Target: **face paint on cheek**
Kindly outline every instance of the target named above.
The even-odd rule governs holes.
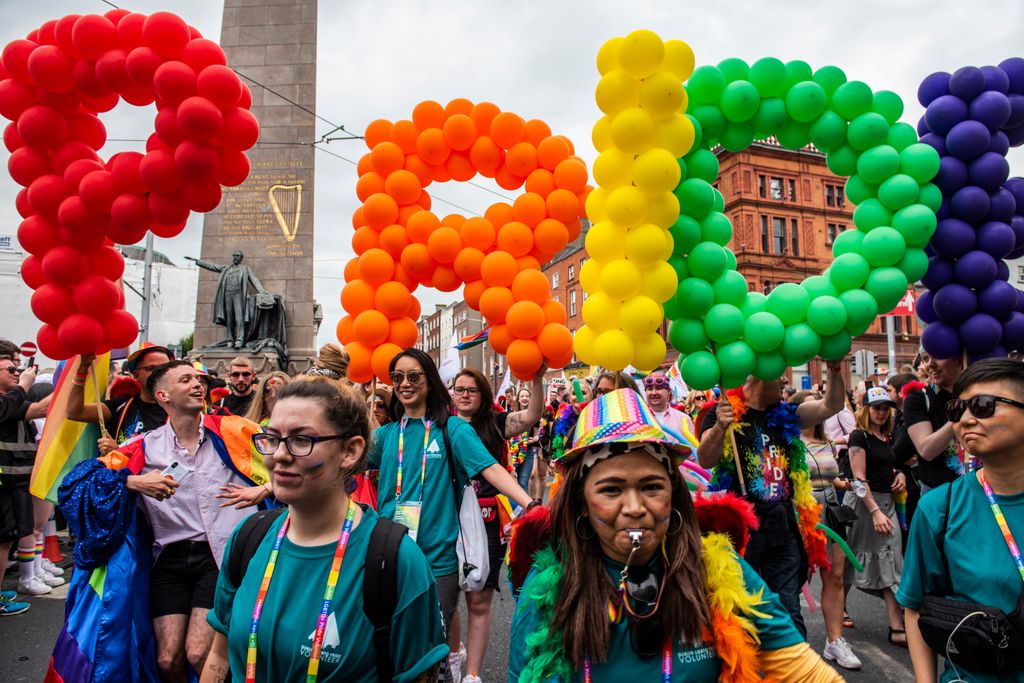
[[[305,473],[314,479],[318,478],[323,475],[325,463],[323,460],[311,463],[307,466],[303,466]]]

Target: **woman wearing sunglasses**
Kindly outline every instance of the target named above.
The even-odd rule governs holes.
[[[888,640],[892,644],[906,648],[906,638],[902,610],[897,603],[894,594],[899,585],[903,565],[901,535],[893,493],[906,490],[905,475],[895,469],[896,461],[891,442],[894,403],[884,387],[868,388],[862,407],[856,413],[857,428],[849,436],[849,453],[854,495],[847,495],[843,503],[857,512],[857,519],[849,530],[849,545],[863,566],[863,571],[857,572],[853,583],[858,589],[884,598],[889,624]]]
[[[528,683],[554,681],[670,681],[759,680],[759,672],[777,681],[832,681],[841,680],[806,644],[779,600],[733,550],[726,536],[712,534],[702,540],[692,500],[677,468],[692,447],[667,436],[634,390],[617,390],[591,401],[582,411],[572,445],[554,465],[565,474],[564,484],[551,503],[551,545],[539,552],[523,589],[513,622],[509,681]]]
[[[371,509],[354,504],[346,492],[346,480],[365,466],[369,425],[365,403],[347,388],[335,382],[296,381],[281,390],[265,433],[253,435],[253,446],[264,456],[278,500],[289,507],[271,523],[237,584],[231,579],[232,560],[238,529],[225,552],[209,622],[217,633],[201,679],[205,683],[224,680],[229,673],[234,681],[293,681],[300,680],[375,683],[378,679],[373,626],[365,614],[363,596],[369,541],[379,516]],[[436,680],[437,666],[447,654],[439,612],[436,586],[426,559],[411,538],[401,538],[397,558],[397,606],[392,618],[389,654],[395,679],[420,683]]]
[[[276,370],[257,383],[252,402],[245,417],[254,422],[264,425],[269,419],[276,401],[277,393],[291,382],[291,378],[286,373]]]

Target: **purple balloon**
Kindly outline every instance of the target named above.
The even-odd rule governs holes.
[[[1011,107],[1008,97],[1003,93],[989,90],[978,95],[969,105],[969,116],[985,125],[991,130],[996,130],[1002,127],[1010,117]]]
[[[955,218],[944,219],[939,223],[930,243],[936,254],[947,259],[955,259],[965,254],[974,247],[976,237],[974,228],[970,224]]]
[[[1015,213],[1024,215],[1024,178],[1018,177],[1012,177],[1007,180],[1003,187],[1015,198]]]
[[[949,94],[949,86],[950,74],[946,72],[940,71],[931,74],[924,78],[918,89],[918,100],[922,107],[926,107],[934,100],[941,96]]]
[[[1008,354],[1007,349],[999,343],[989,350],[980,352],[968,352],[968,363],[971,364],[981,360],[992,358],[1005,358]]]
[[[926,288],[934,292],[953,281],[954,275],[954,263],[936,256],[929,259],[929,265],[927,270],[921,281]]]
[[[968,164],[968,182],[980,187],[988,192],[993,193],[1000,189],[1008,178],[1010,170],[1009,163],[1005,157],[994,152],[986,152]]]
[[[1018,311],[1014,311],[1009,318],[1002,323],[1003,333],[1001,343],[1007,348],[1011,350],[1017,350],[1024,347],[1024,313]]]
[[[954,95],[943,95],[931,102],[926,109],[924,120],[928,129],[939,134],[946,135],[953,127],[967,118],[968,114],[968,106],[964,101]]]
[[[1014,232],[1008,224],[1001,222],[991,221],[985,223],[978,229],[975,248],[987,253],[997,260],[1005,258],[1014,248],[1016,239]]]
[[[932,302],[932,307],[935,313],[942,321],[953,325],[957,325],[963,322],[976,312],[978,305],[977,297],[969,288],[957,283],[951,283],[944,286],[935,293]]]
[[[991,135],[988,128],[981,122],[970,120],[965,120],[955,125],[948,133],[946,139],[946,145],[950,154],[966,162],[975,159],[986,151],[991,142]]]
[[[1024,58],[1018,57],[1013,57],[1005,60],[998,65],[1008,76],[1010,91],[1020,93],[1024,93]]]
[[[997,279],[1006,282],[1009,278],[1009,267],[1004,260],[997,261]]]
[[[959,69],[952,74],[949,85],[950,93],[969,103],[985,90],[985,75],[978,67],[967,66]]]
[[[957,158],[950,156],[943,156],[940,160],[940,167],[938,172],[932,182],[939,187],[945,197],[951,196],[958,190],[966,185],[968,177],[968,170],[966,164]]]
[[[919,138],[931,132],[931,130],[928,125],[926,121],[925,116],[922,116],[917,123],[916,130],[918,134]]]
[[[944,195],[939,208],[936,212],[936,217],[938,221],[951,217],[951,201]]]
[[[940,321],[928,325],[922,333],[921,342],[926,352],[932,357],[941,359],[956,358],[962,356],[962,349],[958,333],[956,328]]]
[[[917,299],[916,308],[916,314],[919,319],[925,323],[929,324],[939,319],[933,308],[933,292],[929,290],[925,290]]]
[[[988,151],[997,153],[1004,156],[1006,155],[1010,147],[1007,135],[1001,131],[997,131],[992,134],[991,142],[988,148]]]
[[[945,142],[945,137],[936,133],[929,132],[920,137],[920,142],[927,144],[935,149],[941,158],[947,155],[947,150]]]
[[[1004,93],[1008,92],[1009,88],[1009,78],[1003,70],[996,66],[982,66],[981,69],[985,76],[986,90]]]
[[[1020,292],[1018,289],[1018,299],[1017,306],[1015,310],[1024,314],[1024,292]]]
[[[951,201],[951,212],[953,216],[971,223],[976,223],[983,219],[990,209],[990,198],[988,192],[981,188],[971,185],[966,185],[954,194]]]
[[[960,342],[970,351],[983,352],[991,350],[1001,339],[1003,330],[1000,322],[990,315],[983,313],[975,313],[959,327]]]
[[[1006,133],[1010,147],[1016,147],[1024,144],[1024,122],[1012,128],[1008,128],[1003,131]]]
[[[1000,320],[1006,319],[1015,309],[1018,297],[1016,288],[1006,282],[998,279],[977,293],[978,306],[980,310]]]
[[[1011,113],[1009,118],[1003,127],[1015,127],[1024,124],[1024,95],[1015,93],[1007,95],[1011,105]]]
[[[999,221],[1009,223],[1015,211],[1017,204],[1014,196],[1004,186],[990,194],[990,208],[985,220]]]
[[[996,278],[998,270],[996,260],[990,255],[980,250],[972,250],[959,259],[954,267],[954,274],[957,282],[973,289],[980,289],[986,287]]]

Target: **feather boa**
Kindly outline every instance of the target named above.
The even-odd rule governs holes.
[[[565,403],[560,406],[553,425],[552,448],[551,459],[556,460],[560,459],[564,453],[570,433],[578,418],[571,404]]]
[[[758,668],[758,647],[760,640],[750,616],[768,617],[756,609],[763,602],[761,593],[753,594],[747,592],[740,567],[728,537],[720,534],[709,534],[703,538],[703,560],[707,577],[706,589],[711,609],[712,622],[702,635],[705,642],[712,643],[722,664],[717,683],[753,683],[761,680]],[[564,656],[562,632],[552,632],[549,627],[560,591],[564,569],[550,545],[537,553],[534,566],[536,572],[521,600],[532,601],[539,615],[541,626],[526,637],[527,663],[518,683],[539,683],[552,680],[571,681],[575,673],[571,664]]]
[[[786,444],[792,500],[796,511],[798,527],[803,540],[811,569],[825,568],[829,566],[825,535],[817,526],[821,519],[821,506],[813,497],[810,482],[806,448],[800,436],[800,427],[795,405],[780,401],[767,415],[767,426],[780,432]],[[728,437],[748,425],[742,421],[749,407],[743,394],[742,388],[736,388],[725,393],[734,413],[734,422],[730,426],[723,447],[723,457],[714,470],[712,490],[729,490],[736,475],[737,457],[732,448],[733,439]]]
[[[528,433],[513,437],[507,440],[508,457],[511,470],[525,462],[525,456],[528,449],[527,441],[530,437]]]

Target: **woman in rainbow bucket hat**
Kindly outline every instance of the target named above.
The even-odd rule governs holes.
[[[778,599],[733,549],[728,535],[712,533],[702,537],[694,504],[678,468],[694,447],[665,433],[637,392],[622,388],[599,397],[582,409],[571,446],[553,464],[566,479],[550,505],[550,543],[537,553],[522,590],[513,623],[508,680],[516,683],[618,681],[758,681],[764,678],[818,682],[842,680],[805,642]]]

